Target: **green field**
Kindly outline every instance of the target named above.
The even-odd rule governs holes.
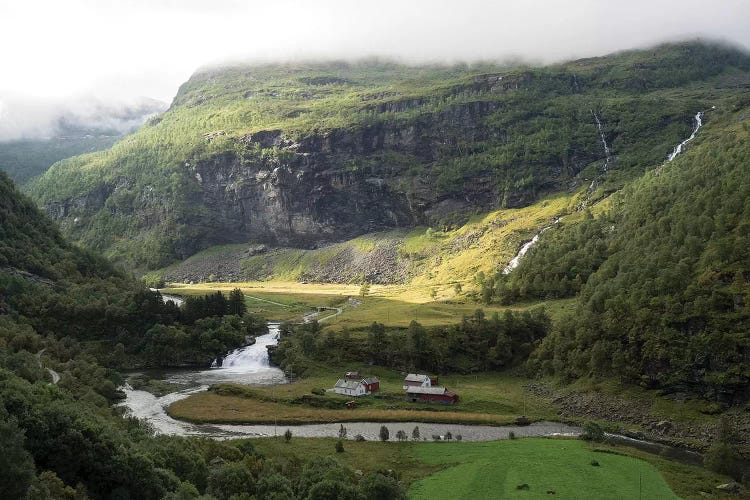
[[[226,294],[235,288],[240,288],[245,295],[245,301],[249,312],[260,315],[268,320],[289,321],[301,321],[304,314],[319,306],[344,308],[342,314],[325,320],[326,325],[353,329],[364,328],[377,321],[389,327],[407,327],[413,319],[425,326],[441,326],[459,323],[464,315],[471,315],[481,307],[489,317],[496,312],[501,313],[507,309],[518,310],[541,306],[545,307],[553,319],[563,314],[573,312],[574,299],[567,299],[516,304],[512,306],[502,306],[497,304],[483,305],[463,296],[447,300],[432,300],[429,295],[430,287],[415,285],[372,285],[370,294],[362,300],[359,296],[359,285],[333,284],[308,284],[279,281],[264,282],[177,284],[171,284],[162,292],[183,296],[208,294],[221,291]],[[354,303],[349,302],[349,297],[359,299]],[[330,314],[324,313],[322,318]]]
[[[556,491],[554,498],[571,499],[677,499],[657,469],[650,464],[632,457],[592,451],[586,443],[581,441],[540,439],[521,439],[483,443],[426,443],[414,448],[417,457],[428,464],[442,464],[448,468],[414,483],[408,493],[411,499],[448,499],[549,498],[548,490]],[[521,484],[528,484],[529,490],[516,489]],[[591,465],[595,459],[600,466]]]
[[[631,448],[589,444],[580,440],[534,438],[476,443],[469,442],[437,443],[392,442],[387,443],[344,441],[344,453],[335,452],[335,438],[292,438],[288,444],[279,438],[264,438],[251,440],[256,450],[285,464],[292,464],[306,457],[331,457],[353,469],[368,472],[391,469],[398,472],[412,499],[500,499],[511,498],[614,499],[620,500],[641,499],[655,500],[670,499],[733,498],[716,493],[716,486],[730,479],[700,468],[666,460]],[[516,490],[516,485],[529,484],[529,490]],[[546,494],[548,488],[557,492],[554,496]],[[601,465],[592,467],[591,460],[595,460]]]
[[[518,415],[525,414],[535,420],[555,419],[555,408],[547,401],[532,394],[524,387],[529,380],[502,373],[440,376],[440,383],[461,395],[459,403],[452,406],[417,404],[405,401],[402,386],[403,374],[399,371],[365,364],[351,363],[346,365],[324,367],[316,366],[305,377],[280,386],[249,386],[225,384],[214,387],[211,391],[196,394],[176,402],[169,407],[169,412],[173,417],[196,422],[253,423],[284,422],[288,424],[340,421],[422,421],[503,425],[512,423]],[[344,372],[355,370],[366,376],[377,376],[381,383],[381,391],[375,396],[358,398],[356,409],[347,409],[345,403],[352,398],[331,393],[313,395],[313,390],[331,388]]]

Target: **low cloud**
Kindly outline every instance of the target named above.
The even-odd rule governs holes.
[[[6,142],[29,139],[45,139],[69,135],[104,134],[118,135],[130,132],[142,125],[148,118],[165,110],[167,105],[162,102],[147,98],[138,98],[123,100],[104,100],[87,98],[43,99],[11,95],[0,98],[0,142]]]
[[[750,1],[744,0],[633,0],[618,2],[607,0],[381,0],[369,3],[349,0],[217,0],[210,2],[195,0],[5,0],[0,3],[0,46],[5,47],[0,65],[0,98],[10,92],[37,96],[58,97],[85,92],[119,98],[145,94],[168,102],[197,67],[229,60],[278,61],[301,59],[354,59],[379,55],[410,63],[429,62],[447,63],[482,60],[504,61],[511,58],[548,63],[572,58],[593,56],[670,41],[698,38],[723,39],[746,48],[750,47]]]

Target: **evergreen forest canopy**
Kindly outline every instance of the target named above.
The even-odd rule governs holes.
[[[745,169],[750,156],[750,110],[745,102],[716,114],[695,145],[680,158],[640,178],[614,196],[609,210],[593,217],[589,211],[581,222],[545,232],[538,243],[510,276],[499,275],[484,286],[491,287],[490,297],[505,303],[531,298],[576,296],[577,312],[561,323],[533,354],[531,364],[537,371],[572,379],[589,376],[608,376],[665,390],[694,392],[729,403],[748,400],[750,381],[750,186]]]
[[[311,460],[292,469],[256,453],[251,443],[228,443],[155,435],[140,422],[122,417],[111,405],[123,397],[117,387],[124,382],[119,370],[125,367],[174,366],[206,366],[216,356],[245,343],[246,337],[266,333],[265,322],[244,313],[244,301],[240,291],[195,298],[182,310],[118,272],[103,259],[66,243],[54,226],[27,198],[19,194],[5,174],[0,173],[0,390],[0,498],[67,499],[104,498],[175,499],[202,498],[228,499],[234,495],[254,495],[258,498],[324,498],[331,490],[366,500],[376,493],[399,499],[404,495],[397,478],[387,472],[356,476],[353,471],[329,459]],[[58,383],[52,383],[47,368],[61,375]]]

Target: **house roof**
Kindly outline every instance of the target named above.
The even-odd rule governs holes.
[[[336,383],[334,387],[336,388],[355,389],[361,384],[361,381],[353,380],[347,380],[339,379]]]
[[[380,381],[375,377],[370,377],[362,379],[362,383],[370,385],[369,384],[377,383]]]
[[[437,386],[431,387],[409,387],[405,390],[407,394],[420,394],[443,395],[451,395],[450,391],[448,391],[445,387]]]
[[[404,381],[413,382],[422,382],[430,378],[426,375],[422,374],[412,374],[410,373],[405,377]]]

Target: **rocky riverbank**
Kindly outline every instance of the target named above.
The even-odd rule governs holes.
[[[609,422],[615,432],[634,438],[663,443],[677,447],[691,448],[704,452],[710,447],[718,432],[719,415],[707,415],[701,419],[678,418],[655,412],[652,398],[642,400],[627,398],[600,392],[571,392],[563,393],[545,383],[533,382],[526,387],[534,394],[549,400],[559,408],[558,413],[562,421],[595,420]],[[734,408],[723,412],[733,430],[734,440],[743,456],[750,457],[750,412],[739,408]]]

